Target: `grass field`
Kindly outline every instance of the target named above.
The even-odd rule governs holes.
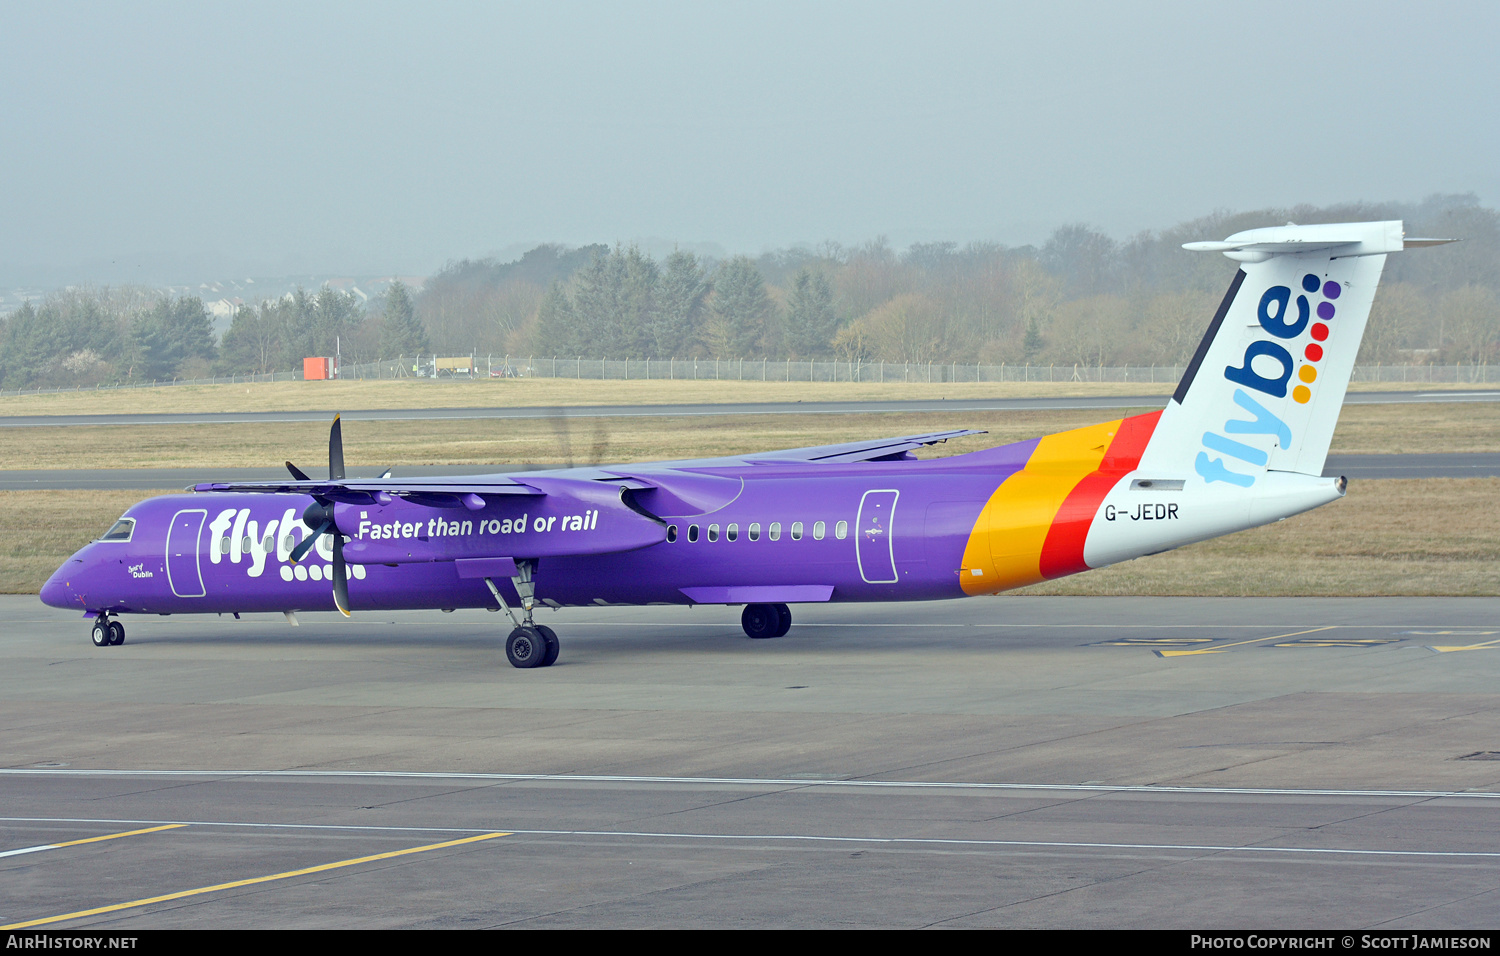
[[[1500,479],[1434,479],[1421,481],[1389,480],[1351,483],[1347,498],[1283,522],[1021,590],[1037,594],[1273,596],[1310,595],[1500,595]],[[79,545],[102,533],[126,508],[150,492],[26,491],[0,494],[0,593],[33,593]]]
[[[952,441],[923,453],[925,457],[956,454],[1107,420],[1124,411],[1058,410],[907,414],[899,413],[577,419],[410,421],[363,421],[344,424],[345,462],[358,466],[554,463],[606,461],[621,462],[736,454],[960,428],[986,429],[989,434]],[[177,467],[187,468],[272,467],[289,458],[311,472],[326,460],[328,425],[320,422],[214,425],[95,426],[0,428],[0,458],[10,470],[45,469]],[[1500,452],[1500,403],[1472,404],[1403,404],[1346,406],[1332,443],[1334,453]]]
[[[265,383],[79,391],[0,397],[0,416],[90,414],[134,412],[207,412],[323,409],[337,411],[407,408],[523,407],[570,405],[674,404],[818,401],[849,401],[983,398],[1171,395],[1176,383],[831,383],[688,380],[580,380],[535,378],[464,381],[394,380]],[[1384,383],[1351,385],[1352,391],[1465,390],[1476,386]]]

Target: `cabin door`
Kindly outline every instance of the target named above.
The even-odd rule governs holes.
[[[178,597],[203,597],[206,593],[199,564],[201,535],[206,516],[206,509],[190,509],[177,512],[174,516],[168,534],[166,549],[166,568],[169,584],[174,595]]]
[[[865,492],[861,500],[856,528],[856,555],[861,576],[864,582],[872,584],[897,583],[898,577],[894,562],[893,539],[893,516],[899,494],[898,490],[873,490]]]

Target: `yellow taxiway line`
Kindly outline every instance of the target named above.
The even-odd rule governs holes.
[[[1492,640],[1470,645],[1435,645],[1429,646],[1430,650],[1439,653],[1476,650],[1495,649],[1500,649],[1500,640]]]
[[[110,834],[76,840],[23,848],[0,852],[0,858],[15,856],[44,851],[105,841],[184,827],[187,824],[171,824]]]
[[[314,866],[280,873],[197,888],[40,919],[0,926],[0,930],[20,929],[113,912],[246,886],[333,870],[365,863],[389,859],[512,835],[508,832],[493,832],[465,838]]]
[[[1301,631],[1221,645],[1210,648],[1187,650],[1157,650],[1152,652],[1161,657],[1174,657],[1213,654],[1232,647],[1271,641],[1334,629],[1337,625],[1331,625]]]

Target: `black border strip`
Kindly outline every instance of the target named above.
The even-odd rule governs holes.
[[[1236,274],[1230,285],[1228,290],[1186,370],[1172,398],[1179,406],[1183,403],[1190,387],[1204,359],[1246,276],[1245,270],[1241,269]]]

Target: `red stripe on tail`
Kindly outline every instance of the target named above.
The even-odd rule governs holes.
[[[1104,498],[1122,475],[1136,468],[1162,413],[1156,412],[1124,418],[1098,469],[1084,477],[1068,495],[1055,517],[1044,542],[1039,562],[1040,573],[1048,579],[1088,570],[1083,557],[1084,545],[1093,520]]]

